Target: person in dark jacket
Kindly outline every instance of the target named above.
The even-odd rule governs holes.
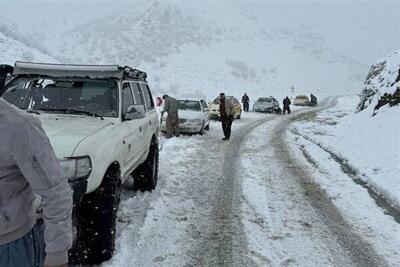
[[[231,133],[231,128],[234,117],[234,107],[233,102],[229,99],[226,98],[224,93],[220,93],[220,102],[219,106],[220,112],[220,117],[224,134],[225,137],[222,139],[226,141],[230,139]]]
[[[317,99],[312,93],[310,96],[311,104],[311,106],[317,106],[318,105],[317,100]]]
[[[250,100],[247,94],[245,92],[242,98],[242,102],[244,111],[247,112],[249,111]]]
[[[287,96],[283,101],[283,113],[284,115],[287,110],[288,114],[292,113],[291,112],[290,108],[291,102],[289,98]]]

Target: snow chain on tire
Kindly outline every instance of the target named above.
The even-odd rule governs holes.
[[[120,199],[120,188],[121,182],[119,172],[114,170],[107,173],[98,189],[84,196],[82,200],[75,208],[75,212],[77,220],[77,238],[76,243],[70,251],[70,263],[77,264],[83,264],[88,265],[99,264],[110,259],[113,255],[115,244],[116,225],[117,215]]]

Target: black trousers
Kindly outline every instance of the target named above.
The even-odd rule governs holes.
[[[283,109],[283,113],[284,115],[287,110],[288,114],[292,113],[291,112],[290,107],[288,106],[284,106]]]
[[[248,102],[244,102],[243,105],[244,111],[247,112],[249,111],[249,103]]]
[[[225,117],[223,118],[221,118],[222,127],[224,135],[226,138],[230,138],[231,134],[231,129],[233,118]]]

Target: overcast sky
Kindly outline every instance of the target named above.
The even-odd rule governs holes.
[[[306,27],[317,35],[323,37],[328,45],[333,49],[342,54],[369,65],[373,63],[379,58],[383,57],[396,49],[400,49],[400,1],[281,1],[277,2],[267,1],[246,1],[248,5],[259,5],[261,15],[263,8],[273,9],[292,21]],[[89,0],[59,1],[44,1],[0,0],[0,16],[16,23],[20,31],[39,33],[56,34],[70,30],[75,26],[101,16],[105,15],[111,11],[122,11],[127,8],[132,8],[141,3],[130,1],[101,1]]]

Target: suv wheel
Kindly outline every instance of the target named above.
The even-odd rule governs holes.
[[[121,181],[119,171],[115,168],[111,168],[106,173],[100,186],[93,192],[84,196],[81,202],[76,206],[74,211],[77,219],[76,223],[77,233],[77,239],[75,244],[69,254],[71,263],[88,265],[99,264],[110,259],[113,255],[115,244],[116,223],[117,215],[120,199],[120,189]]]
[[[156,188],[158,177],[159,154],[158,143],[153,139],[151,144],[149,153],[145,162],[140,165],[132,174],[134,180],[134,184],[133,188],[136,192],[138,190],[142,191],[151,191]]]

